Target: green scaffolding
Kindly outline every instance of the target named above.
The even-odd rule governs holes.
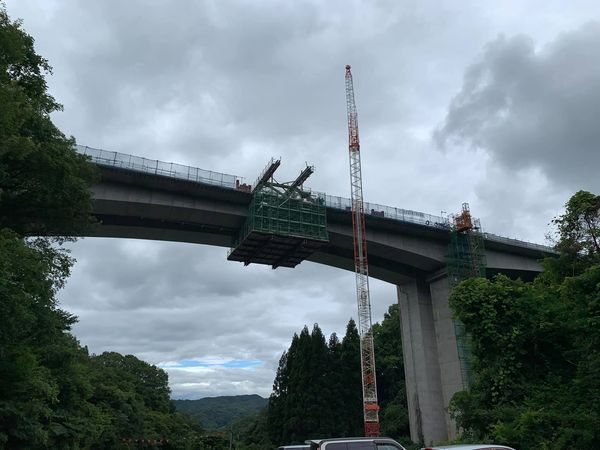
[[[298,187],[272,182],[263,182],[254,190],[248,216],[228,257],[229,260],[240,261],[246,264],[254,263],[270,265],[274,268],[281,267],[294,267],[328,242],[327,224],[325,198],[323,194],[315,194],[302,190]]]
[[[274,183],[264,183],[255,190],[249,210],[249,215],[240,232],[238,241],[242,241],[253,231],[283,236],[290,236],[324,241],[328,241],[325,200],[324,196],[320,196],[303,191],[296,191],[293,195],[274,189]]]
[[[451,241],[447,257],[448,279],[451,289],[462,281],[470,278],[481,277],[485,277],[486,267],[483,236],[478,221],[476,221],[476,226],[471,230],[459,232],[455,231],[451,231]],[[464,325],[461,321],[454,319],[453,322],[457,345],[457,349],[460,365],[463,388],[468,388],[472,381],[472,377],[471,360],[472,356],[470,338],[465,329]]]

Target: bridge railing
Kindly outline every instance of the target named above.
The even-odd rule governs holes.
[[[101,165],[134,170],[140,172],[159,175],[232,189],[247,190],[247,186],[243,184],[243,177],[216,172],[173,163],[164,162],[112,151],[103,150],[80,145],[76,145],[77,152],[89,156],[94,163]],[[434,228],[449,230],[451,226],[448,218],[405,209],[365,202],[364,206],[365,214],[385,218],[428,226]],[[517,246],[534,249],[546,252],[553,252],[553,248],[543,245],[505,237],[490,233],[483,233],[485,239]],[[327,207],[347,211],[351,211],[351,199],[314,192],[313,194],[324,199]]]
[[[77,145],[76,148],[77,152],[89,156],[94,163],[101,165],[134,170],[140,172],[160,175],[185,180],[228,188],[235,189],[237,184],[244,178],[236,176],[192,167],[179,164],[159,161],[117,152],[104,150],[85,146]]]
[[[490,233],[483,233],[484,238],[487,240],[494,241],[511,245],[529,248],[542,251],[548,253],[557,253],[552,247],[540,244],[524,241],[518,239],[506,237]]]
[[[364,207],[365,214],[380,217],[420,224],[440,228],[449,229],[450,225],[447,218],[445,218],[411,210],[387,206],[373,203],[365,202]],[[351,199],[336,196],[326,195],[325,197],[327,206],[332,208],[350,211],[352,206]]]

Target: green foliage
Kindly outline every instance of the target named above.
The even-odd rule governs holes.
[[[345,335],[341,342],[336,335],[332,334],[327,345],[321,329],[316,324],[311,333],[306,326],[299,335],[294,335],[289,349],[281,357],[265,418],[269,440],[276,445],[301,443],[310,438],[320,438],[363,435],[363,413],[360,356],[360,338],[355,322],[351,319],[347,326]],[[374,334],[377,351],[377,369],[383,431],[394,436],[406,436],[408,432],[408,422],[398,312],[397,306],[391,306],[383,322],[374,326]]]
[[[282,356],[276,377],[273,394],[270,399],[268,414],[269,433],[272,442],[296,442],[301,443],[311,435],[319,435],[323,433],[327,435],[332,432],[329,427],[332,420],[328,415],[332,412],[330,408],[331,390],[326,375],[330,370],[332,362],[324,336],[316,323],[311,333],[306,326],[299,335],[294,335],[291,345],[287,353]]]
[[[341,382],[340,387],[344,414],[339,418],[342,425],[340,432],[337,436],[362,436],[364,432],[363,401],[362,396],[362,383],[360,353],[360,337],[356,324],[353,319],[350,319],[346,328],[346,332],[341,344],[339,364],[341,374],[340,375]]]
[[[596,257],[600,256],[600,196],[591,193],[586,191],[579,191],[571,197],[565,206],[566,210],[564,214],[553,220],[553,223],[557,226],[559,238],[557,243],[556,248],[560,253],[568,256],[591,257]]]
[[[185,447],[183,441],[193,439],[200,429],[189,420],[174,412],[174,407],[169,397],[168,377],[165,371],[129,355],[124,356],[113,352],[106,352],[101,355],[92,357],[89,363],[92,370],[91,381],[94,389],[89,401],[98,408],[109,425],[99,438],[100,447],[110,447],[116,445],[123,438],[131,438],[158,439],[168,437],[172,443]]]
[[[60,402],[63,386],[56,375],[61,374],[70,376],[77,381],[77,362],[78,350],[71,338],[64,333],[74,322],[73,317],[56,308],[55,286],[62,285],[70,267],[70,261],[64,253],[49,247],[35,248],[43,244],[37,241],[29,245],[10,230],[0,230],[0,316],[4,318],[0,324],[0,420],[0,443],[9,441],[40,443],[46,441],[51,430],[41,424],[52,412],[53,405]],[[43,363],[54,355],[59,360],[50,367]],[[82,384],[81,389],[85,391],[86,386]]]
[[[95,177],[95,171],[85,158],[74,151],[74,140],[67,138],[53,125],[49,114],[62,108],[48,93],[44,74],[51,72],[48,62],[36,53],[33,46],[33,38],[22,31],[20,22],[12,22],[0,3],[0,228],[10,228],[20,235],[53,236],[82,235],[91,225],[91,197],[89,186]]]
[[[520,449],[596,449],[600,438],[600,261],[593,235],[597,226],[598,197],[579,191],[567,204],[567,212],[557,220],[559,227],[559,249],[565,250],[559,257],[544,261],[545,272],[530,284],[498,276],[492,280],[475,279],[463,282],[452,293],[450,304],[456,315],[464,324],[472,339],[475,381],[468,392],[458,392],[452,400],[451,407],[466,440],[490,440],[506,443]]]
[[[401,338],[399,308],[397,303],[390,306],[381,324],[376,323],[373,327],[376,361],[378,397],[381,409],[380,414],[380,422],[382,435],[399,439],[410,435],[407,401]]]
[[[213,430],[229,428],[233,423],[255,414],[267,405],[268,400],[255,394],[255,395],[226,396],[207,398],[195,400],[174,400],[174,405],[178,411],[190,417],[199,423],[205,428]]]
[[[267,406],[259,412],[251,416],[249,416],[235,423],[231,427],[235,443],[235,448],[239,450],[261,450],[274,447],[268,436],[267,421]]]
[[[0,448],[116,448],[123,437],[140,437],[153,438],[170,437],[174,448],[187,448],[181,440],[196,433],[194,426],[175,412],[169,398],[168,382],[166,373],[133,357],[109,353],[91,358],[68,331],[75,320],[73,316],[59,309],[55,297],[56,290],[63,284],[69,272],[71,261],[64,252],[51,246],[44,240],[27,242],[10,230],[1,230],[0,238],[0,316],[11,319],[0,322]]]

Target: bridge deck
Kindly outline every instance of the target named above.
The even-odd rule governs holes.
[[[207,185],[235,191],[237,186],[243,185],[243,177],[206,170],[178,164],[159,161],[113,151],[103,150],[85,146],[77,145],[76,149],[79,153],[89,156],[92,162],[101,166],[131,170],[142,173],[183,180],[202,185]],[[394,221],[420,225],[428,228],[440,230],[449,230],[449,223],[447,218],[428,214],[416,211],[365,202],[364,206],[365,212],[368,216],[386,219]],[[555,254],[554,249],[548,246],[483,232],[483,236],[486,241],[491,241],[496,245],[502,247],[519,247],[548,254]],[[351,211],[351,200],[343,197],[324,195],[326,206],[334,210]]]

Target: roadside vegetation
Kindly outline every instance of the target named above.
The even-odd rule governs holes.
[[[557,230],[556,247],[560,255],[543,261],[544,272],[532,282],[527,283],[500,275],[491,280],[475,279],[464,282],[455,289],[450,300],[454,313],[464,324],[471,337],[473,354],[474,383],[468,392],[457,393],[453,398],[451,408],[462,431],[462,439],[468,441],[491,441],[511,445],[520,450],[549,449],[597,449],[600,444],[600,196],[580,190],[567,202],[565,214],[553,220]]]

